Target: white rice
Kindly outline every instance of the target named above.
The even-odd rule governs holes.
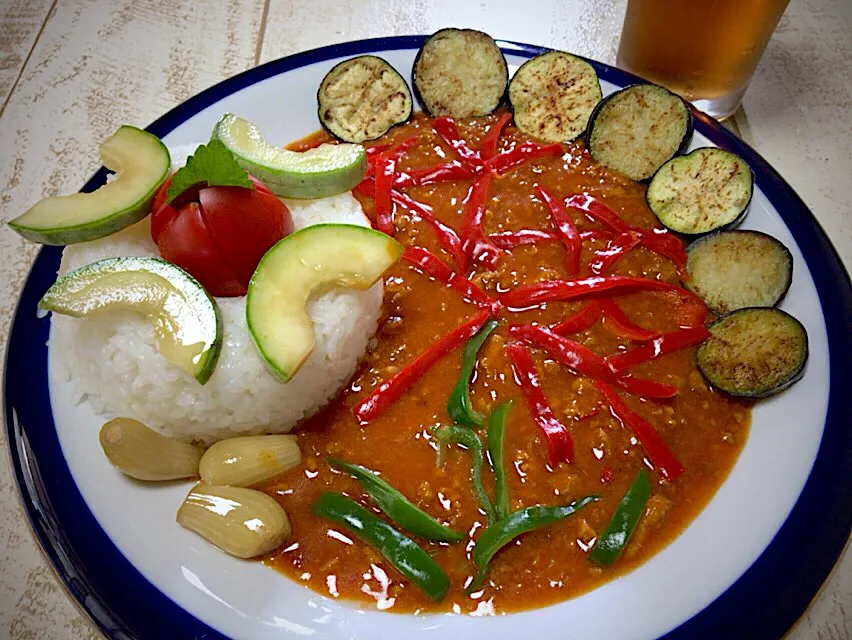
[[[215,372],[205,386],[158,354],[152,327],[143,316],[130,312],[110,312],[76,320],[53,313],[50,346],[63,382],[72,385],[78,401],[88,401],[100,415],[133,417],[165,434],[184,440],[208,443],[238,434],[285,432],[326,405],[351,377],[376,330],[382,299],[382,283],[378,283],[367,291],[333,290],[310,302],[308,312],[313,322],[317,342],[315,350],[288,384],[277,383],[267,372],[251,340],[245,323],[245,298],[217,298],[224,324],[224,343]],[[105,239],[66,247],[62,255],[61,274],[103,258],[122,256],[158,256],[157,248],[150,239],[148,219]],[[336,222],[369,226],[358,202],[348,193],[315,201],[286,201],[297,229],[322,222]]]

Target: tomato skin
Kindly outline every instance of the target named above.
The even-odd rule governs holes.
[[[255,178],[249,176],[255,188],[231,187],[205,187],[188,189],[171,203],[166,203],[171,177],[163,184],[152,202],[151,235],[163,258],[181,267],[198,280],[211,295],[219,297],[245,295],[248,283],[258,263],[266,251],[279,240],[293,231],[292,219],[286,206]]]
[[[177,215],[181,202],[197,201],[201,187],[194,187],[181,194],[174,203],[166,204],[167,192],[171,184],[174,173],[163,184],[157,192],[152,202],[151,211],[151,234],[153,241],[157,243],[159,235],[168,223]],[[273,195],[271,191],[256,178],[248,175],[257,192]]]
[[[246,294],[246,288],[237,278],[226,262],[221,252],[212,240],[211,236],[204,222],[200,205],[192,201],[180,209],[177,216],[172,219],[159,235],[158,247],[163,258],[182,268],[198,280],[212,296],[237,296]]]
[[[279,240],[293,231],[292,219],[285,205],[276,197],[270,194],[237,187],[210,187],[200,190],[199,197],[202,214],[208,230],[239,280],[247,285],[263,255]]]

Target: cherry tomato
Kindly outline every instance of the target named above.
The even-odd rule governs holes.
[[[251,177],[255,189],[236,187],[205,187],[187,190],[170,204],[166,203],[166,193],[172,179],[164,184],[155,196],[152,207],[151,234],[163,258],[178,265],[192,275],[214,296],[238,296],[246,293],[248,283],[260,259],[270,247],[293,230],[292,218],[285,205],[257,180]]]

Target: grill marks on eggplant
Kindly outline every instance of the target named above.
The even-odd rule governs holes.
[[[647,180],[665,163],[685,149],[691,138],[693,130],[692,113],[682,98],[659,86],[639,83],[612,94],[598,104],[590,120],[585,142],[592,156],[603,165],[621,172],[636,181]]]
[[[803,376],[808,354],[808,340],[806,331],[799,321],[781,310],[761,308],[746,308],[734,312],[709,326],[711,335],[697,350],[697,363],[700,371],[713,386],[732,395],[758,398],[773,395],[787,388]]]
[[[585,131],[590,117],[601,98],[600,84],[593,67],[586,62],[570,54],[558,51],[552,51],[528,60],[516,72],[509,86],[509,100],[514,113],[515,124],[524,133],[549,142],[571,142]]]
[[[428,38],[417,54],[413,69],[413,84],[415,92],[425,111],[434,116],[446,116],[461,118],[488,115],[497,109],[505,93],[508,80],[508,68],[505,58],[494,40],[487,34],[475,30],[450,28],[440,30]]]
[[[366,55],[344,61],[332,68],[323,80],[317,93],[319,118],[324,128],[341,140],[358,143],[378,138],[395,125],[406,121],[412,114],[412,97],[404,78],[388,63],[379,57]]]
[[[737,155],[719,148],[699,148],[684,156],[672,159],[660,168],[651,181],[647,193],[648,204],[663,225],[674,231],[691,235],[696,235],[733,227],[740,223],[745,216],[753,193],[753,174],[747,163]]]
[[[783,244],[773,237],[759,231],[723,231],[706,236],[692,243],[687,250],[688,257],[686,269],[689,276],[686,286],[702,298],[714,313],[720,316],[745,307],[775,307],[784,296],[792,283],[793,259],[791,253]]]
[[[712,233],[693,242],[687,250],[687,285],[721,318],[709,326],[711,336],[697,348],[698,369],[715,388],[732,395],[758,398],[778,393],[802,378],[808,354],[807,333],[798,320],[775,308],[791,286],[793,261],[789,250],[777,240],[758,231],[720,231],[739,224],[746,214],[753,192],[753,175],[745,160],[720,148],[701,148],[681,157],[693,134],[693,114],[683,99],[657,85],[639,84],[622,89],[602,100],[600,85],[593,67],[581,59],[558,50],[542,54],[523,63],[509,84],[506,60],[491,36],[475,30],[443,29],[430,36],[417,54],[412,74],[415,93],[429,115],[465,118],[488,115],[498,108],[507,91],[516,126],[526,134],[550,142],[570,142],[585,132],[585,145],[597,162],[638,182],[652,177],[646,195],[650,208],[667,228],[690,236]],[[412,98],[404,79],[385,61],[373,56],[361,56],[336,65],[325,77],[317,94],[322,125],[338,138],[355,143],[374,139],[411,116]]]

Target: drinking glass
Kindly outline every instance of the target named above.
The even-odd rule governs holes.
[[[790,0],[629,0],[617,58],[618,66],[641,77],[664,86],[693,103],[696,107],[721,120],[736,112],[766,45]]]

